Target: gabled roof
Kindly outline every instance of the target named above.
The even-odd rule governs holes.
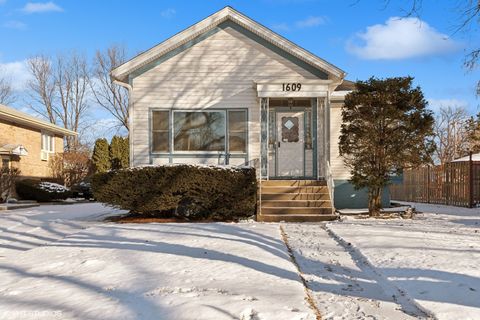
[[[49,122],[41,120],[28,114],[6,106],[1,104],[0,105],[0,119],[8,120],[7,121],[24,125],[28,127],[39,129],[43,129],[48,131],[54,133],[64,136],[75,136],[78,134],[76,132],[69,130],[53,124]]]
[[[175,49],[183,45],[220,25],[228,20],[252,32],[267,42],[275,46],[301,60],[312,67],[326,72],[334,78],[343,79],[345,75],[344,71],[311,53],[255,21],[242,14],[231,7],[227,6],[219,11],[179,33],[119,66],[111,72],[112,78],[126,83],[128,82],[128,76],[137,70],[158,59]]]

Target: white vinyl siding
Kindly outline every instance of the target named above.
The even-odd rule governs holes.
[[[188,49],[165,61],[133,79],[133,88],[132,99],[134,111],[133,115],[132,142],[133,166],[143,165],[155,162],[149,154],[149,109],[174,109],[181,110],[226,108],[237,109],[248,108],[248,148],[249,162],[258,159],[260,153],[259,132],[260,128],[259,117],[259,102],[254,85],[254,80],[278,78],[300,79],[316,79],[314,75],[296,65],[231,28],[227,28],[216,33]],[[195,160],[199,162],[204,160]]]
[[[345,165],[342,158],[339,153],[339,140],[341,128],[342,121],[341,112],[341,108],[344,102],[331,102],[330,117],[330,163],[333,179],[345,180],[350,178],[349,169]]]

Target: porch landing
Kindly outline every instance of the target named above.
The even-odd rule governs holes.
[[[328,221],[337,219],[337,215],[335,215],[327,184],[325,181],[309,180],[267,180],[261,182],[259,193],[259,213],[257,216],[257,221],[268,222],[278,222],[282,221],[289,222],[311,222]]]

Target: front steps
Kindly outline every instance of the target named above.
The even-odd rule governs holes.
[[[337,219],[337,214],[335,216],[328,188],[325,181],[309,180],[267,180],[261,182],[260,191],[261,189],[259,208],[258,221],[269,222],[278,222],[282,221],[289,222],[309,222],[328,221]]]

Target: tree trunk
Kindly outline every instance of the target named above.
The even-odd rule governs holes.
[[[369,216],[374,217],[378,217],[380,214],[382,195],[382,188],[374,187],[369,189],[368,198],[369,196],[368,202]]]

